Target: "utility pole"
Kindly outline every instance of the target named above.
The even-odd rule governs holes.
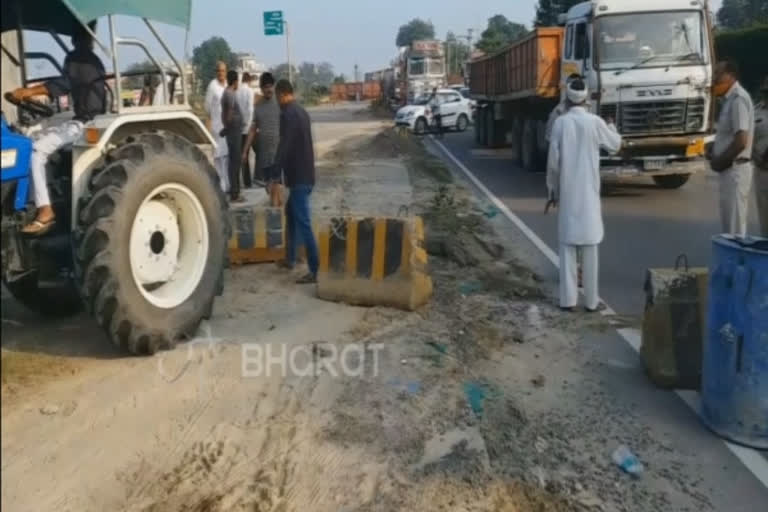
[[[284,26],[286,38],[286,49],[288,72],[288,78],[289,82],[293,85],[292,76],[291,57],[290,50],[290,31],[289,26],[287,21],[284,21]]]

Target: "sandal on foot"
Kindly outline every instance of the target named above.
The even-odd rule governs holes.
[[[31,236],[41,236],[45,234],[50,231],[52,227],[56,224],[56,219],[52,218],[47,221],[34,220],[33,222],[23,227],[21,231],[24,235]]]

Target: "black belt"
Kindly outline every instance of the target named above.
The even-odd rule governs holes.
[[[734,164],[743,164],[748,163],[752,160],[749,158],[741,157],[743,158],[738,158],[734,160]]]

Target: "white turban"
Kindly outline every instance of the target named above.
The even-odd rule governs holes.
[[[576,105],[582,104],[586,102],[588,94],[588,90],[586,87],[582,90],[577,90],[573,89],[573,82],[567,87],[567,97],[570,102]]]

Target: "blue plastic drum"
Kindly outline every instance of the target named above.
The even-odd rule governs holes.
[[[702,372],[702,416],[705,424],[720,436],[741,444],[761,449],[768,449],[768,240],[759,238],[737,238],[724,236],[713,237],[713,255],[710,269],[708,325]]]

